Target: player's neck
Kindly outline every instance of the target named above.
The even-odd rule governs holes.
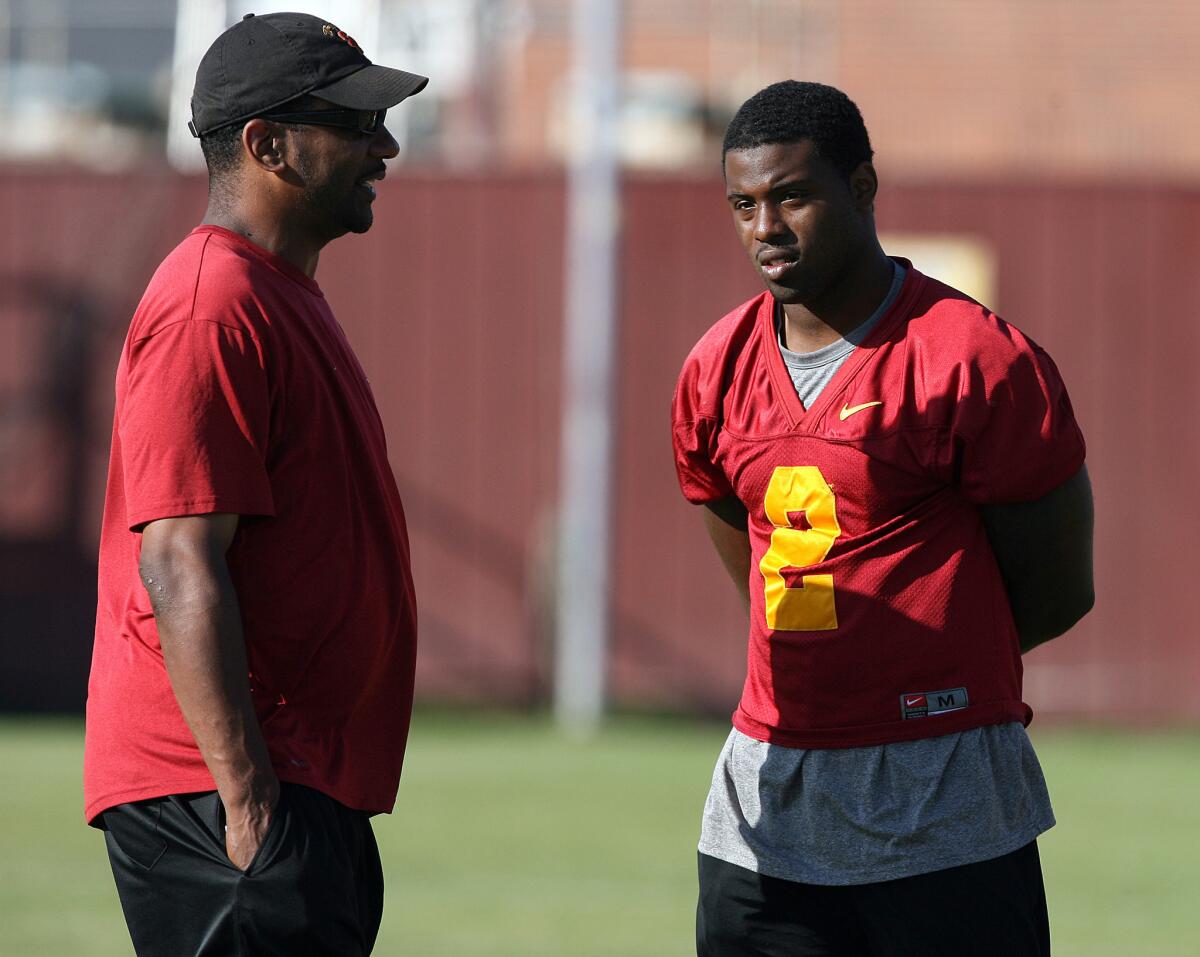
[[[840,339],[869,319],[888,295],[894,276],[894,265],[877,245],[876,253],[858,263],[812,301],[804,303],[785,303],[783,328],[785,344],[789,350],[800,353],[812,352]]]

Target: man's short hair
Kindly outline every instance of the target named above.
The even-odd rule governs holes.
[[[241,133],[245,123],[237,123],[203,134],[200,138],[200,144],[211,180],[218,179],[231,173],[237,169],[242,151]]]
[[[763,145],[812,141],[818,155],[830,163],[846,178],[862,163],[871,161],[873,153],[862,116],[854,102],[841,90],[819,83],[788,80],[770,85],[746,100],[738,110],[726,129],[721,160],[731,150],[751,149]]]
[[[208,169],[210,180],[216,180],[237,170],[243,150],[241,137],[246,121],[242,121],[205,133],[199,138],[201,147]],[[294,112],[315,109],[327,108],[328,104],[307,95],[287,102],[276,108],[277,112]],[[283,128],[294,132],[301,128],[297,125],[284,123]],[[265,118],[271,118],[269,112]]]

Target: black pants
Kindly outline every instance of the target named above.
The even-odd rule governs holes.
[[[699,957],[979,957],[1050,957],[1050,938],[1045,895],[1037,847],[1035,842],[1000,858],[908,878],[870,884],[832,887],[804,884],[768,877],[705,855],[699,854],[700,895],[697,916],[697,950]]]
[[[316,790],[283,782],[280,801],[263,844],[245,872],[235,867],[225,854],[224,809],[216,792],[178,795],[121,805],[104,812],[101,822],[124,914],[138,957],[250,957],[310,955],[357,957],[371,953],[382,915],[383,879],[377,847],[367,814],[351,810]]]

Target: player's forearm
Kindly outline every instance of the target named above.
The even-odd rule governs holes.
[[[1094,510],[1091,488],[1086,468],[1081,468],[1076,475],[1037,502],[987,506],[980,511],[1004,584],[1023,652],[1066,632],[1092,609],[1094,603],[1093,564],[1093,538]]]
[[[174,693],[230,817],[260,813],[274,805],[279,786],[254,709],[249,688],[247,662],[236,593],[230,580],[223,555],[196,554],[189,549],[178,549],[142,562],[143,579],[151,598],[165,664]]]
[[[1094,594],[1091,589],[1075,582],[1060,590],[1050,590],[1042,583],[1025,582],[1016,585],[1005,582],[1022,652],[1027,652],[1044,643],[1065,633],[1090,611],[1094,603]]]
[[[735,499],[731,498],[706,505],[703,512],[706,529],[713,544],[748,613],[750,606],[749,581],[751,565],[751,549],[747,530],[747,518],[745,508]]]
[[[745,562],[739,561],[729,562],[723,554],[722,557],[726,569],[748,616],[750,612],[750,602],[749,582],[750,564],[748,558]]]
[[[1065,633],[1083,616],[1081,615],[1065,618],[1058,622],[1051,621],[1041,616],[1022,616],[1014,611],[1014,621],[1016,625],[1021,651],[1025,653],[1042,644]]]

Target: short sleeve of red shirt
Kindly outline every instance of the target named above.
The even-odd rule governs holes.
[[[1037,500],[1062,484],[1082,467],[1085,455],[1084,442],[1061,377],[1051,357],[1018,330],[989,315],[985,346],[971,360],[956,399],[951,427],[957,446],[957,473],[962,496],[977,505]]]
[[[715,398],[716,390],[702,380],[707,370],[694,352],[684,365],[676,390],[672,410],[672,439],[677,476],[685,499],[695,504],[717,501],[734,494],[726,474],[714,463],[719,428]]]
[[[191,318],[159,326],[154,332],[129,344],[128,381],[119,427],[124,463],[124,487],[129,528],[136,530],[151,520],[194,514],[226,513],[272,515],[274,510],[265,457],[269,433],[270,403],[267,375],[259,345],[248,331],[210,320]]]

